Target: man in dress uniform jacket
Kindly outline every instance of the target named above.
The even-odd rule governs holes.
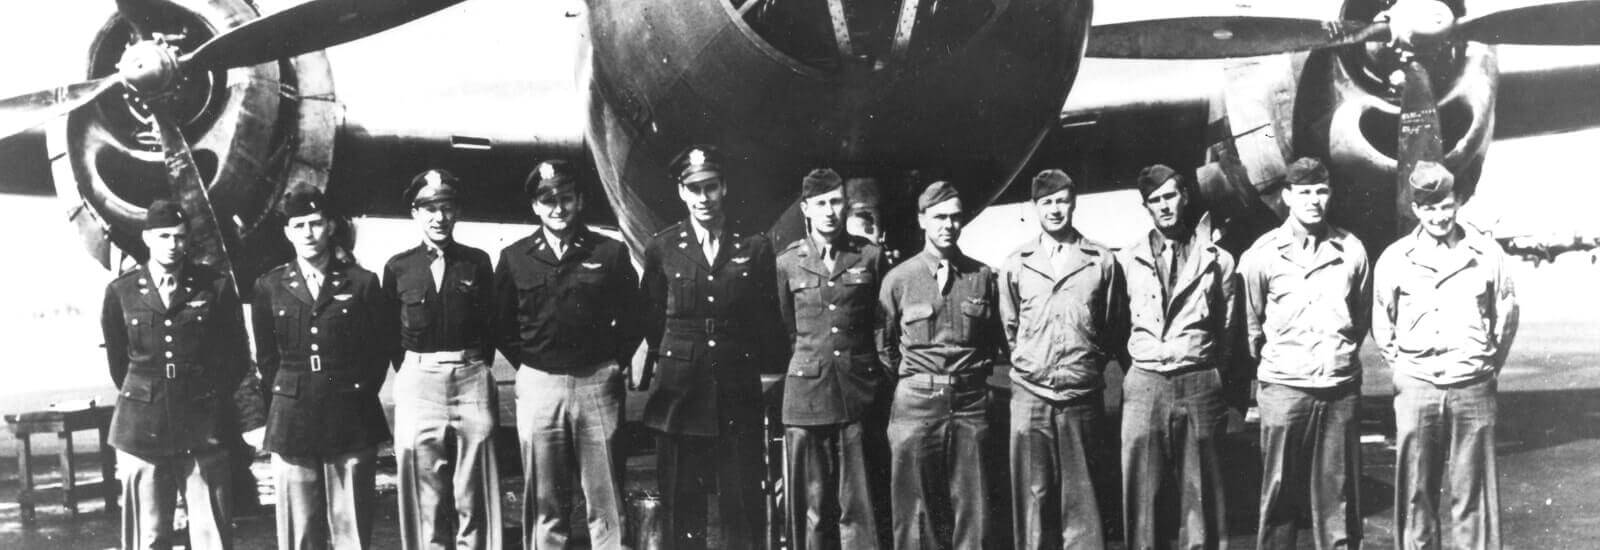
[[[1289,168],[1281,197],[1291,213],[1282,226],[1261,236],[1239,261],[1250,355],[1256,360],[1261,431],[1262,475],[1258,543],[1260,549],[1297,549],[1298,524],[1309,522],[1316,549],[1359,548],[1362,522],[1359,509],[1360,456],[1358,410],[1362,376],[1357,354],[1370,320],[1370,271],[1365,247],[1352,234],[1327,222],[1324,217],[1331,193],[1328,170],[1315,158],[1299,158]]]
[[[624,244],[591,231],[577,219],[585,204],[576,187],[579,178],[574,168],[561,160],[540,163],[525,181],[525,190],[540,224],[533,234],[509,245],[502,251],[494,277],[497,298],[495,306],[496,345],[516,367],[517,426],[525,472],[524,549],[567,548],[572,534],[571,511],[576,504],[569,480],[578,479],[586,509],[588,537],[591,548],[620,548],[622,536],[621,474],[625,459],[617,450],[617,430],[623,419],[624,377],[622,365],[628,364],[639,343],[638,279]]]
[[[1123,383],[1122,449],[1124,526],[1128,549],[1168,548],[1176,536],[1178,548],[1217,548],[1225,544],[1224,497],[1217,445],[1224,429],[1224,385],[1238,309],[1234,259],[1211,241],[1209,231],[1196,230],[1192,185],[1164,164],[1144,168],[1138,179],[1138,190],[1156,228],[1117,255],[1127,282],[1127,292],[1116,318],[1130,320],[1125,363],[1129,368]]]
[[[878,284],[886,269],[879,246],[845,231],[846,197],[841,177],[831,169],[816,169],[802,180],[801,210],[809,226],[807,236],[788,245],[777,258],[777,289],[782,318],[793,345],[784,388],[782,416],[788,457],[785,488],[789,509],[791,547],[799,549],[877,549],[877,530],[871,502],[861,422],[886,374],[880,367],[873,344]]]
[[[401,546],[406,549],[499,549],[501,529],[497,475],[491,438],[496,419],[490,394],[496,389],[490,371],[494,350],[489,332],[492,267],[486,252],[455,242],[452,232],[458,215],[459,180],[444,170],[427,170],[414,177],[404,193],[421,234],[421,244],[392,257],[383,268],[383,288],[386,300],[398,306],[398,325],[395,388],[395,442]]]
[[[742,233],[728,226],[722,203],[731,191],[725,179],[728,159],[710,146],[691,146],[672,161],[670,171],[690,215],[687,220],[669,226],[651,238],[645,252],[642,286],[646,300],[648,352],[638,381],[642,390],[659,368],[660,385],[647,401],[643,422],[658,433],[658,479],[663,494],[668,542],[670,548],[700,548],[705,546],[707,494],[717,493],[722,545],[728,548],[753,548],[761,543],[763,501],[760,497],[762,408],[760,374],[762,367],[779,364],[786,350],[777,305],[774,252],[768,240],[760,233]]]
[[[1501,548],[1495,448],[1497,378],[1517,332],[1518,308],[1504,252],[1493,239],[1456,221],[1458,203],[1452,173],[1435,162],[1420,162],[1409,178],[1418,228],[1385,249],[1374,269],[1373,340],[1393,372],[1397,437],[1395,547],[1404,550],[1434,548],[1496,549]],[[1448,509],[1440,504],[1442,494],[1451,495]],[[1441,479],[1448,489],[1440,491]]]
[[[374,487],[377,447],[390,439],[390,430],[377,396],[396,348],[396,311],[385,297],[377,276],[357,265],[347,251],[335,245],[335,232],[349,229],[330,214],[321,191],[304,183],[291,188],[282,199],[286,235],[297,258],[262,275],[255,284],[252,312],[258,367],[270,400],[266,440],[276,478],[278,548],[292,550],[332,547],[339,549],[368,548],[376,502]]]
[[[175,542],[172,527],[178,487],[182,484],[189,520],[189,547],[203,549],[232,548],[231,484],[228,460],[221,439],[260,426],[260,418],[243,418],[240,426],[223,425],[219,418],[235,418],[234,390],[249,370],[248,346],[238,297],[226,275],[186,260],[187,222],[177,202],[157,200],[148,209],[141,238],[150,251],[149,262],[107,284],[101,320],[111,378],[119,389],[109,442],[117,451],[123,528],[120,547],[130,549],[170,548]]]
[[[1110,316],[1121,299],[1123,281],[1118,267],[1109,248],[1083,237],[1072,225],[1076,194],[1074,183],[1063,171],[1050,169],[1040,172],[1032,181],[1032,201],[1042,232],[1011,254],[1001,266],[999,288],[1000,315],[1012,355],[1009,447],[1010,451],[1014,534],[1016,548],[1100,549],[1104,543],[1095,482],[1101,474],[1104,413],[1103,369],[1115,346],[1122,342]]]
[[[931,184],[918,196],[918,221],[925,234],[925,250],[889,271],[880,289],[877,340],[880,360],[899,377],[893,399],[887,434],[890,447],[894,546],[903,549],[951,548],[974,549],[990,545],[989,465],[983,460],[989,440],[988,410],[992,399],[986,382],[995,360],[1005,356],[1005,341],[998,315],[996,278],[991,268],[967,256],[956,246],[967,216],[955,186],[943,181]]]

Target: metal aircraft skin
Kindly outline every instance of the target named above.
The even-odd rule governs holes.
[[[399,190],[412,172],[442,166],[477,184],[464,209],[482,221],[523,221],[522,175],[542,157],[591,160],[610,215],[636,252],[651,233],[683,215],[663,167],[668,157],[691,143],[715,143],[742,159],[728,207],[749,226],[785,238],[798,234],[795,179],[818,164],[881,180],[890,245],[916,246],[907,199],[919,184],[951,177],[975,204],[1019,199],[1006,186],[1040,167],[1065,167],[1090,192],[1128,188],[1138,166],[1160,161],[1200,173],[1205,202],[1242,237],[1278,221],[1268,188],[1293,156],[1328,158],[1343,188],[1334,215],[1378,250],[1405,228],[1401,166],[1428,157],[1443,161],[1470,193],[1492,139],[1600,125],[1600,104],[1587,93],[1600,83],[1600,57],[1589,48],[1496,45],[1509,17],[1554,17],[1520,10],[1526,2],[1346,1],[1245,7],[1204,3],[997,0],[934,12],[923,2],[884,3],[687,0],[671,2],[474,0],[413,2],[436,14],[392,13],[388,4],[317,25],[291,25],[289,12],[340,9],[325,0],[75,0],[31,8],[0,23],[0,46],[30,55],[6,56],[7,96],[90,77],[82,86],[40,96],[32,105],[71,101],[70,93],[100,94],[72,112],[0,143],[0,192],[56,193],[94,256],[109,268],[116,257],[142,255],[132,228],[149,199],[180,195],[215,211],[217,239],[205,259],[229,261],[244,280],[284,259],[271,207],[288,181],[323,186],[355,215],[404,216]],[[1600,38],[1570,13],[1588,14],[1597,1],[1562,6],[1577,24],[1553,25],[1549,42],[1588,44]],[[1290,53],[1214,60],[1099,59],[1083,54],[1143,57],[1225,57],[1271,50]],[[0,108],[0,124],[35,115],[9,99]],[[1151,35],[1190,41],[1181,52]],[[838,13],[804,13],[801,5],[835,8]],[[252,21],[266,21],[247,32],[227,32]]]

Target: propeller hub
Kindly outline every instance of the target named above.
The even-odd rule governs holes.
[[[129,88],[144,94],[160,94],[171,90],[179,79],[179,68],[176,49],[160,40],[144,40],[129,46],[124,52],[117,66],[118,74]]]
[[[1455,27],[1456,19],[1455,15],[1449,6],[1437,0],[1400,0],[1387,13],[1394,38],[1400,44],[1415,47],[1428,46],[1443,43]]]

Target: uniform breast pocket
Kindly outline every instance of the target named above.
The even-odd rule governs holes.
[[[429,316],[427,310],[426,291],[413,289],[404,291],[401,296],[402,318],[404,328],[411,329],[422,329],[427,327],[429,323]]]
[[[153,324],[157,317],[149,313],[135,312],[125,312],[125,324],[127,328],[130,350],[139,354],[148,353],[152,350],[146,349],[154,339],[154,328]]]
[[[530,278],[516,280],[518,310],[519,316],[524,324],[530,323],[529,313],[537,310],[544,298],[546,282],[543,277]]]
[[[797,295],[802,295],[808,292],[818,289],[821,285],[820,277],[807,273],[790,275],[788,282],[791,294]]]
[[[299,340],[302,329],[302,311],[298,304],[291,304],[284,302],[274,303],[273,319],[274,323],[274,331],[281,347],[296,347]]]
[[[934,335],[934,312],[931,305],[920,304],[909,306],[903,311],[901,319],[901,331],[912,343],[925,343],[931,341]]]
[[[692,274],[681,271],[668,272],[668,294],[667,313],[671,315],[690,311],[695,305],[696,285]]]
[[[960,319],[961,325],[961,334],[967,339],[973,338],[981,326],[992,317],[990,301],[969,299],[962,302],[960,308],[962,314]]]

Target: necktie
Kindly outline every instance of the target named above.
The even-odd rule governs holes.
[[[714,263],[718,252],[718,240],[716,235],[708,232],[705,236],[702,245],[706,260],[708,264]]]
[[[563,259],[567,246],[565,241],[556,238],[552,243],[552,249],[557,260]]]
[[[1178,256],[1176,253],[1176,246],[1174,242],[1167,242],[1163,252],[1163,261],[1167,268],[1166,284],[1169,289],[1176,284],[1178,268]]]
[[[429,267],[436,289],[442,288],[442,281],[445,265],[443,258],[442,251],[429,247],[428,249],[429,263]]]
[[[173,300],[176,288],[176,282],[174,277],[170,273],[162,276],[158,282],[158,290],[164,305],[170,308]]]
[[[313,270],[305,270],[303,274],[306,280],[308,290],[313,300],[319,299],[320,289],[322,285],[322,275]]]
[[[948,260],[940,260],[936,272],[936,281],[941,295],[947,293],[950,280],[950,268]]]
[[[1067,259],[1066,249],[1065,244],[1057,243],[1053,252],[1051,259],[1051,263],[1054,274],[1058,277],[1064,276],[1066,271]]]
[[[835,260],[832,246],[826,246],[822,248],[821,253],[826,268],[830,273],[834,268],[835,264]]]

